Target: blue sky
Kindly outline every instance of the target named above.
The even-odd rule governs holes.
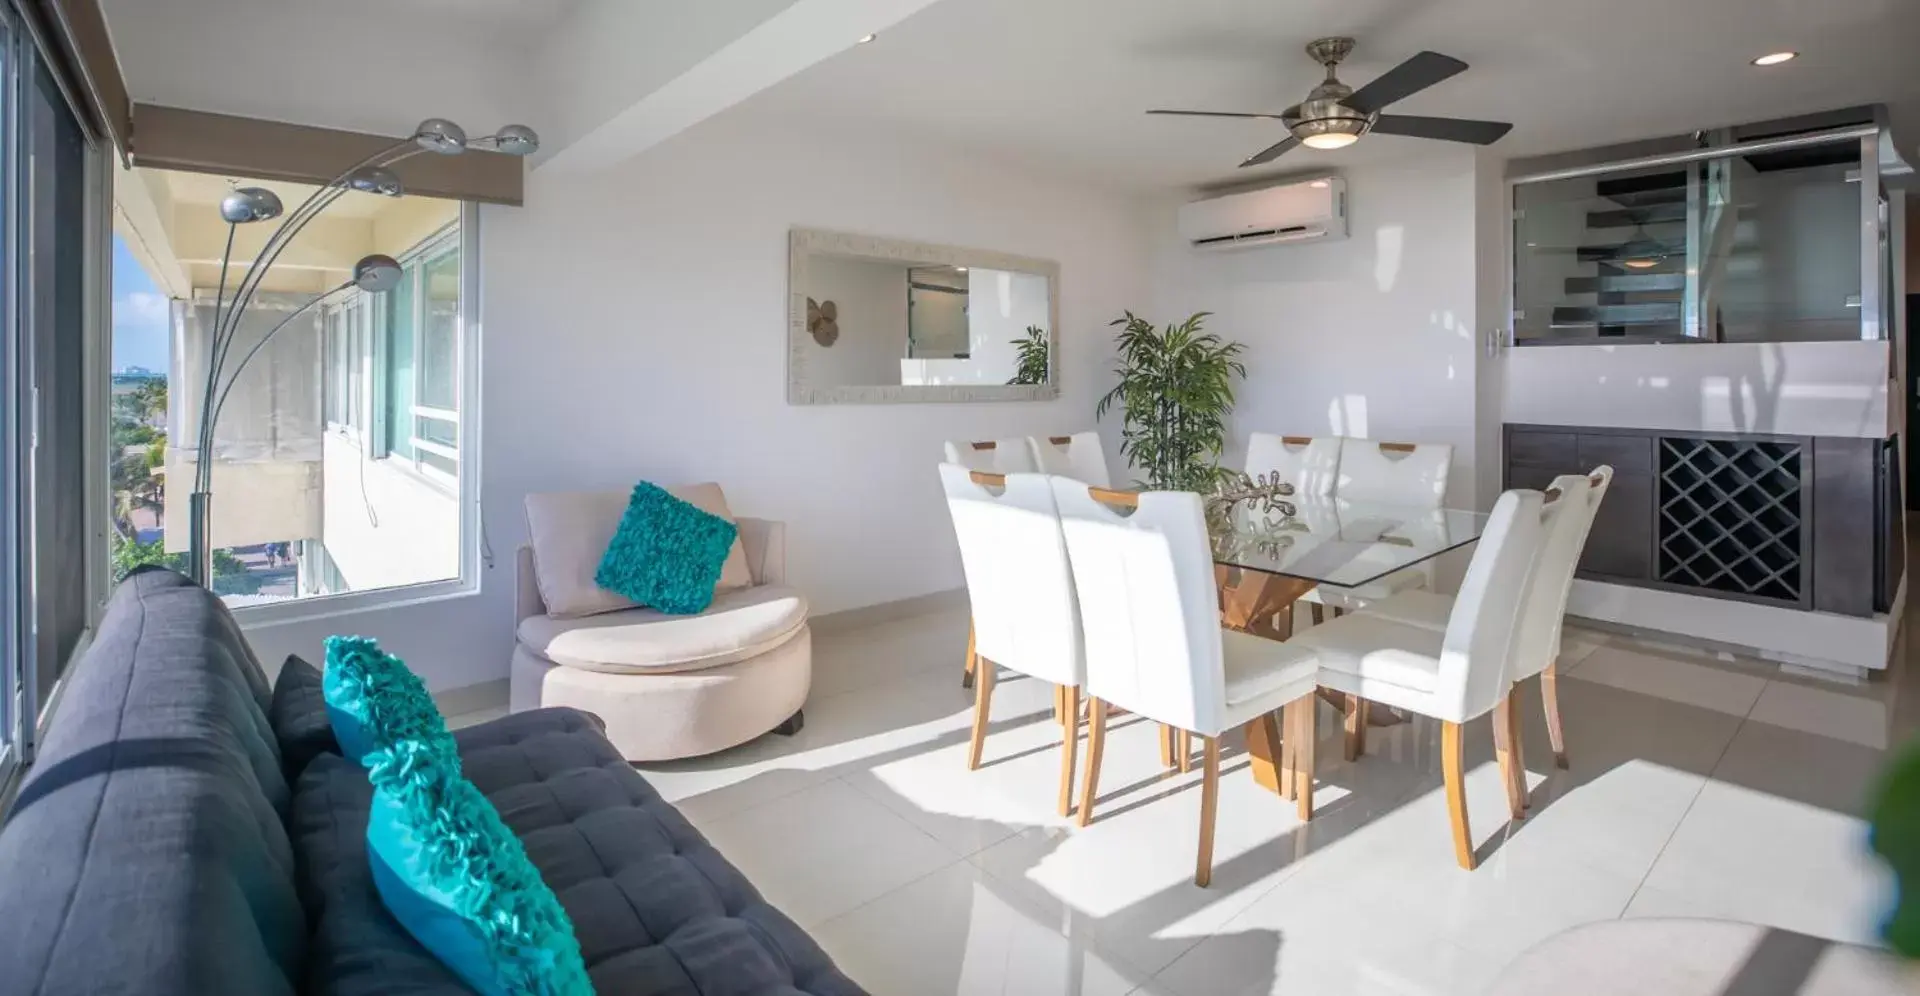
[[[167,372],[169,365],[169,303],[116,233],[113,239],[112,269],[113,329],[113,353],[110,367],[117,371],[134,365],[162,373]]]

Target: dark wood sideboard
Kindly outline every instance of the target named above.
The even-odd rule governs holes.
[[[1580,578],[1863,617],[1886,611],[1905,567],[1896,439],[1679,432],[1663,430],[1509,424],[1505,426],[1505,487],[1545,489],[1557,475],[1583,473],[1601,464],[1612,465],[1616,476],[1596,518],[1580,564]]]

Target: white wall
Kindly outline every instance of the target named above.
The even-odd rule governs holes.
[[[1514,423],[1629,427],[1673,430],[1838,436],[1883,437],[1887,424],[1891,353],[1888,341],[1740,343],[1645,345],[1572,345],[1521,347],[1504,351],[1505,421]]]
[[[834,302],[840,335],[831,347],[822,346],[810,336],[804,344],[808,385],[818,388],[865,385],[898,385],[901,361],[907,349],[908,270],[899,264],[815,255],[808,263],[808,296],[819,303]]]
[[[274,666],[289,650],[316,655],[323,636],[345,630],[381,637],[440,690],[505,678],[513,631],[513,551],[525,538],[522,497],[531,490],[626,488],[642,477],[666,482],[721,481],[736,513],[789,521],[789,573],[819,614],[957,588],[962,578],[934,468],[942,440],[1064,433],[1089,427],[1110,366],[1110,318],[1145,307],[1150,236],[1140,204],[1075,181],[1037,178],[917,143],[860,134],[833,135],[729,114],[710,120],[614,170],[589,176],[530,174],[525,208],[482,211],[484,525],[493,561],[480,596],[249,631],[262,659]],[[1046,403],[843,406],[786,405],[786,245],[791,226],[818,227],[986,248],[1056,260],[1061,264],[1061,399]],[[767,148],[807,149],[769,167]]]
[[[1194,251],[1178,237],[1172,202],[1163,206],[1156,228],[1154,311],[1145,316],[1162,325],[1202,310],[1215,313],[1205,327],[1228,340],[1244,343],[1248,375],[1232,418],[1228,463],[1242,462],[1249,430],[1304,435],[1342,434],[1390,440],[1450,443],[1456,448],[1448,504],[1469,507],[1475,503],[1477,340],[1476,227],[1476,168],[1473,153],[1439,149],[1419,162],[1354,168],[1343,173],[1348,185],[1351,235],[1349,239],[1221,252]]]

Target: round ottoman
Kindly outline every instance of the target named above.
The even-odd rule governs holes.
[[[776,584],[718,594],[706,612],[678,617],[640,608],[566,620],[535,613],[521,620],[510,669],[510,711],[565,705],[593,713],[605,721],[607,737],[629,761],[659,761],[707,754],[733,747],[771,731],[794,732],[811,683],[811,637],[805,600],[796,591]]]

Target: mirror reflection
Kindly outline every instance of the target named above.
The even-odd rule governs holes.
[[[858,388],[1030,387],[1051,384],[1053,328],[1052,274],[991,265],[915,258],[886,258],[796,246],[805,256],[794,265],[794,375],[797,388],[809,391]],[[915,391],[902,391],[885,400],[915,400]],[[955,400],[941,391],[937,400]]]

